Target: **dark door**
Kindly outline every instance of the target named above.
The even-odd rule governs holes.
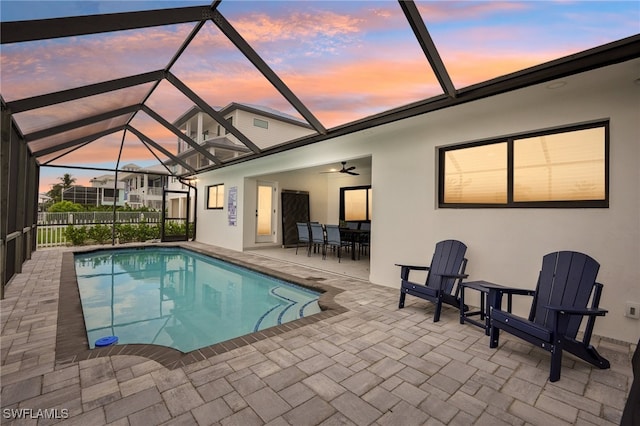
[[[309,207],[309,193],[304,191],[298,191],[284,190],[281,192],[283,241],[282,242],[283,247],[295,246],[298,240],[296,222],[309,222],[310,218]]]

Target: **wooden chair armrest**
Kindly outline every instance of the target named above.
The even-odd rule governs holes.
[[[425,266],[405,265],[401,264],[396,264],[396,266],[400,266],[401,268],[401,279],[403,280],[407,280],[409,279],[409,275],[411,270],[416,270],[427,271],[431,268],[427,266]]]
[[[408,265],[400,264],[396,264],[394,265],[399,266],[404,269],[405,268],[409,269],[410,270],[429,270],[429,266],[420,266]]]
[[[548,310],[556,311],[560,314],[571,315],[576,315],[599,316],[604,316],[608,311],[608,310],[596,308],[578,308],[558,306],[548,305],[543,306]]]

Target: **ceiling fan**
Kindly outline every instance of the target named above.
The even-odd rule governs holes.
[[[346,161],[342,161],[344,162],[341,162],[342,166],[342,169],[325,172],[320,172],[323,173],[336,173],[336,172],[349,174],[350,175],[358,175],[360,174],[353,171],[356,167],[357,166],[346,167]]]

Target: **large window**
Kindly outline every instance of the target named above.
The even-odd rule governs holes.
[[[367,186],[349,187],[340,188],[340,219],[346,221],[371,221],[372,202],[371,185]]]
[[[207,209],[223,209],[224,203],[224,184],[216,184],[218,185],[207,186]]]
[[[608,207],[608,160],[609,122],[598,122],[548,131],[519,135],[501,139],[459,145],[440,149],[439,154],[439,207]]]

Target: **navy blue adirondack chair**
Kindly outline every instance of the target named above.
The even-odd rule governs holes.
[[[489,299],[493,305],[491,311],[490,347],[495,348],[499,345],[499,329],[503,330],[546,350],[551,352],[550,381],[554,382],[560,379],[562,354],[564,350],[601,369],[609,368],[609,361],[604,358],[589,344],[596,317],[605,315],[607,311],[598,307],[603,286],[596,279],[600,264],[586,254],[569,251],[561,251],[544,255],[536,290],[528,293],[533,299],[529,317],[523,318],[500,309],[501,296],[513,290],[512,294],[522,294],[522,289],[498,288],[490,289]],[[586,326],[581,341],[576,338],[581,322],[587,316]]]
[[[467,248],[465,244],[456,240],[445,240],[437,243],[430,266],[417,266],[398,264],[401,268],[401,283],[399,308],[403,308],[407,294],[427,300],[436,305],[433,321],[439,322],[443,302],[459,309],[460,305],[458,296],[459,292],[458,284],[469,275],[464,273],[466,266],[467,260],[464,256]],[[425,283],[421,284],[409,281],[409,275],[412,270],[428,271]]]

